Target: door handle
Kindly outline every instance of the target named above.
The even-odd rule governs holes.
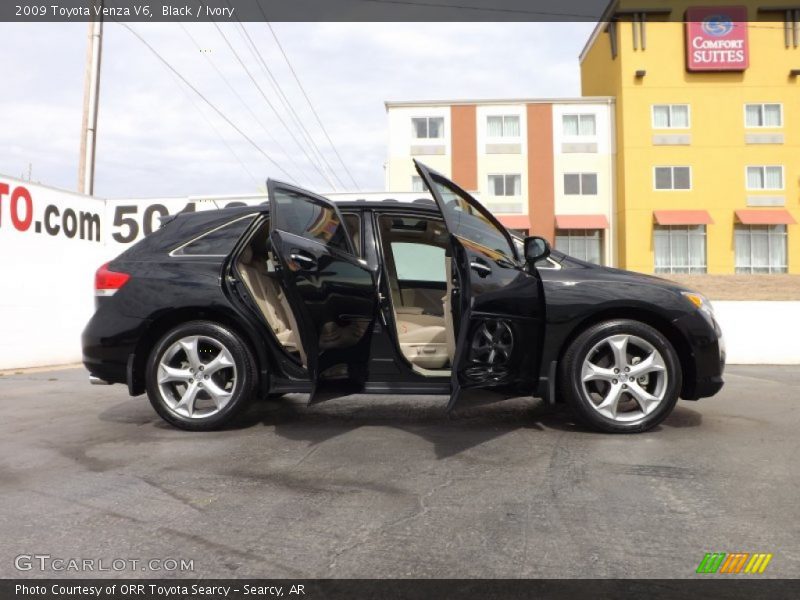
[[[491,274],[492,270],[489,266],[476,261],[470,261],[470,267],[477,272],[480,277],[485,277]]]
[[[304,254],[296,253],[290,253],[290,258],[304,268],[313,268],[317,263],[315,259],[311,257]]]

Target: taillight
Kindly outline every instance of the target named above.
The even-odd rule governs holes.
[[[106,263],[96,270],[95,279],[95,296],[111,296],[124,286],[130,278],[130,274],[112,271],[108,267],[109,263]]]

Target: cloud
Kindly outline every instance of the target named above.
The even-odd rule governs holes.
[[[580,95],[577,56],[592,26],[586,23],[277,23],[272,25],[346,164],[362,189],[383,190],[387,134],[384,100],[402,100],[566,96]],[[141,42],[118,24],[105,26],[98,147],[96,193],[111,197],[252,193],[268,177],[288,179],[171,73]],[[1,24],[0,47],[7,83],[0,100],[2,154],[0,172],[18,176],[32,163],[34,180],[74,190],[76,183],[87,32],[86,24]],[[212,23],[207,23],[131,25],[167,60],[300,184],[324,192],[332,187],[303,154],[315,154],[274,89],[267,73],[237,24],[219,26],[274,107],[269,106]],[[245,28],[294,110],[342,181],[350,182],[325,140],[265,23],[248,23]],[[235,93],[222,81],[213,64],[226,76]],[[293,136],[280,124],[281,119],[291,128]]]

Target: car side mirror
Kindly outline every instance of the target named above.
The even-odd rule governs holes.
[[[550,243],[545,239],[538,236],[531,236],[524,239],[524,252],[526,261],[531,264],[548,257],[551,252]]]

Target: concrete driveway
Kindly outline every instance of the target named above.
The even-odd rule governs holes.
[[[89,387],[83,369],[0,375],[0,577],[88,576],[287,577],[690,577],[706,552],[769,552],[775,554],[764,576],[793,577],[800,575],[800,435],[800,367],[729,367],[724,392],[712,399],[679,403],[673,415],[656,431],[638,435],[602,435],[576,427],[567,415],[530,398],[466,406],[452,417],[444,415],[444,397],[351,397],[306,409],[304,395],[255,404],[236,428],[216,433],[189,433],[170,428],[156,417],[145,397],[129,398],[123,386]],[[35,554],[100,561],[165,559],[192,560],[194,571],[154,572],[137,565],[99,573],[15,570],[15,556]]]

